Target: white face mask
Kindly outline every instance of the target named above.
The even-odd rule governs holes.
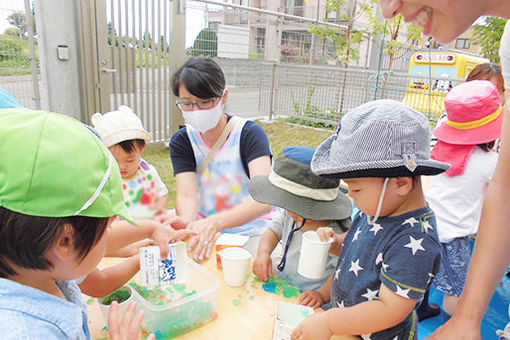
[[[201,133],[208,131],[215,127],[218,123],[220,119],[223,114],[223,106],[220,101],[216,106],[210,109],[204,110],[184,111],[182,112],[185,123],[191,125],[195,129]]]

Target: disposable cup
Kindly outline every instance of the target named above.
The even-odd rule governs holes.
[[[128,298],[122,301],[118,302],[118,318],[120,322],[125,312],[132,301],[133,296],[131,287],[126,285],[118,289],[114,292],[103,298],[99,298],[98,301],[101,313],[106,323],[108,320],[108,314],[109,310],[112,300],[111,296],[119,296],[124,293]],[[119,300],[114,299],[117,301]]]
[[[224,249],[219,252],[223,269],[224,277],[226,284],[233,287],[242,286],[245,282],[250,266],[251,258],[251,254],[247,250],[243,248],[233,247],[229,247]]]
[[[328,252],[333,239],[331,238],[325,242],[321,241],[316,231],[308,231],[302,234],[302,241],[299,261],[298,264],[298,273],[303,276],[310,279],[319,279],[323,278],[325,266],[327,261]]]

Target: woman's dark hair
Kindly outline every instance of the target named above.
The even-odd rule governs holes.
[[[486,143],[482,144],[478,144],[479,147],[486,152],[493,150],[495,143],[495,141],[493,141]]]
[[[225,80],[224,73],[216,62],[212,58],[195,57],[191,57],[173,74],[172,81],[172,90],[175,96],[179,97],[179,86],[184,85],[188,91],[196,97],[206,99],[221,96],[223,91],[225,88]]]
[[[47,253],[59,238],[65,225],[69,225],[74,229],[73,242],[75,249],[78,253],[78,258],[83,259],[103,235],[108,225],[108,218],[87,217],[83,216],[59,217],[45,217],[31,216],[18,213],[0,206],[0,277],[5,277],[17,275],[12,265],[27,269],[44,270],[52,268],[52,264],[46,257]]]

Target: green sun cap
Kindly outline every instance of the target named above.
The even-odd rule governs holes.
[[[0,205],[10,210],[27,215],[49,217],[67,217],[71,216],[106,217],[117,215],[136,225],[129,213],[123,201],[122,185],[120,173],[117,163],[111,154],[103,144],[85,125],[71,117],[45,111],[33,111],[25,109],[0,109]]]

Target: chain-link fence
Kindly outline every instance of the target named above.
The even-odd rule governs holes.
[[[0,86],[11,93],[24,106],[30,108],[36,108],[40,107],[38,91],[36,91],[34,85],[40,86],[34,83],[34,78],[32,77],[31,58],[32,53],[37,57],[37,43],[34,37],[34,45],[32,48],[29,39],[31,38],[36,35],[33,4],[31,2],[31,9],[28,16],[32,23],[32,27],[29,26],[25,12],[25,1],[19,0],[2,0],[0,3]],[[30,38],[28,34],[33,34]]]
[[[463,81],[459,79],[432,77],[424,79],[420,76],[405,73],[385,72],[379,73],[361,69],[306,65],[272,64],[265,64],[261,80],[260,110],[268,113],[272,116],[287,116],[322,123],[328,125],[335,125],[341,117],[350,109],[370,100],[379,99],[391,99],[400,101],[416,109],[426,115],[431,122],[435,122],[444,109],[444,97],[450,88]]]

